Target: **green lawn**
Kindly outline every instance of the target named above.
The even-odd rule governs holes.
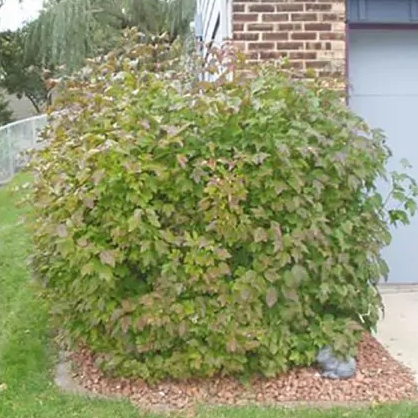
[[[61,394],[52,383],[52,372],[55,356],[49,345],[46,310],[36,299],[34,291],[29,280],[30,274],[26,265],[26,261],[31,246],[29,237],[20,219],[28,208],[17,209],[14,203],[19,197],[11,193],[12,186],[28,181],[26,176],[20,174],[13,184],[6,188],[0,188],[0,418],[127,418],[143,416],[127,402],[95,400]],[[365,410],[333,410],[325,411],[303,410],[298,411],[255,408],[234,409],[222,408],[203,411],[199,414],[199,418],[340,418],[418,418],[418,408],[404,404],[392,407],[382,407]]]

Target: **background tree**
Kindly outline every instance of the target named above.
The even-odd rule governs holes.
[[[7,124],[13,121],[13,113],[12,111],[9,107],[9,103],[2,92],[0,90],[0,126]]]
[[[43,69],[42,62],[35,48],[32,49],[26,48],[27,38],[31,29],[31,25],[16,31],[5,31],[0,34],[0,86],[10,94],[15,94],[18,98],[27,97],[37,112],[41,112],[47,101],[48,93],[47,89],[42,78]]]
[[[65,64],[66,70],[71,72],[79,68],[84,62],[85,58],[112,49],[124,28],[137,27],[145,34],[159,36],[166,32],[171,43],[178,39],[184,38],[189,32],[189,28],[194,12],[194,0],[49,0],[45,5],[39,17],[29,28],[27,51],[36,51],[45,66],[55,66]]]

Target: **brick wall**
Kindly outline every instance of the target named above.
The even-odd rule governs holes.
[[[293,66],[301,70],[313,69],[322,74],[339,73],[343,75],[345,68],[345,0],[233,0],[233,40],[242,50],[246,52],[251,60],[275,59],[287,56],[291,61]]]

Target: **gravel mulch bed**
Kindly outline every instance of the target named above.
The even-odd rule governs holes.
[[[155,386],[150,386],[139,380],[113,379],[105,377],[94,365],[94,358],[86,350],[71,354],[72,363],[76,372],[73,377],[76,382],[93,393],[109,396],[121,396],[129,398],[133,403],[143,409],[159,411],[164,410],[170,411],[192,409],[196,404],[223,405],[239,405],[258,404],[269,405],[303,403],[323,405],[328,404],[334,405],[370,402],[382,403],[418,399],[418,391],[411,372],[392,358],[385,348],[372,336],[365,334],[359,347],[357,375],[353,379],[337,381],[321,378],[316,368],[296,369],[272,379],[254,378],[250,384],[245,386],[231,378],[217,378],[202,380],[191,380],[184,382],[167,381]]]

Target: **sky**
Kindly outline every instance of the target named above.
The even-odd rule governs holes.
[[[43,0],[23,0],[20,4],[18,0],[5,0],[4,6],[0,8],[0,30],[14,30],[20,27],[24,22],[35,18],[39,12],[43,4]]]

